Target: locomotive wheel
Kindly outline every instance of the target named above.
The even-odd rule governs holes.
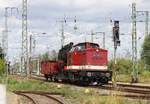
[[[84,86],[88,86],[89,84],[89,82],[87,81],[81,80],[83,81],[79,81],[79,85]]]
[[[46,74],[44,76],[46,81],[48,81],[49,76]]]
[[[101,84],[105,84],[108,83],[108,78],[105,76],[104,76],[100,78],[100,82]]]
[[[90,82],[88,78],[87,77],[83,77],[83,78],[79,80],[75,83],[78,83],[76,84],[82,86],[86,86],[90,84]]]
[[[52,80],[52,76],[48,77],[50,78],[50,81],[54,81]]]
[[[54,82],[58,82],[58,78],[55,77],[53,78]]]
[[[70,83],[72,82],[68,79],[63,79],[62,82],[66,83]]]

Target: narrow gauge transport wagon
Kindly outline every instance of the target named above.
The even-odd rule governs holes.
[[[49,60],[47,61],[42,61],[41,64],[41,73],[44,74],[44,75],[47,81],[49,79],[47,78],[52,78],[52,76],[56,76],[60,71],[61,69],[59,64],[62,62],[58,61],[53,61]]]

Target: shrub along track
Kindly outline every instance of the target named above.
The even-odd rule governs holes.
[[[62,101],[54,96],[59,95],[61,94],[57,93],[50,93],[44,92],[30,91],[14,91],[12,92],[18,95],[23,96],[29,99],[29,101],[30,99],[33,104],[67,104],[63,101]]]
[[[137,85],[136,84],[118,83],[117,82],[116,87],[114,87],[112,82],[111,82],[106,85],[100,86],[96,85],[84,86],[86,88],[95,88],[107,90],[119,91],[120,92],[124,92],[126,93],[116,94],[114,95],[118,96],[128,97],[130,98],[139,99],[150,100],[150,86],[146,86],[141,84]],[[35,75],[30,78],[36,80],[44,81],[44,77],[42,76],[35,76]],[[64,84],[63,82],[62,84]]]

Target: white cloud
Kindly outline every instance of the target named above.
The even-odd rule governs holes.
[[[121,21],[120,28],[121,26],[121,33],[131,33],[130,17],[131,9],[131,4],[133,0],[43,0],[28,0],[28,17],[29,25],[28,27],[30,31],[41,32],[45,32],[49,35],[53,35],[53,37],[49,38],[43,38],[37,39],[37,43],[39,48],[37,49],[37,53],[41,49],[46,52],[46,46],[48,45],[50,46],[50,50],[53,49],[59,49],[61,45],[60,44],[60,37],[56,34],[60,33],[60,23],[56,23],[56,21],[58,21],[66,14],[67,17],[71,17],[77,16],[77,23],[78,29],[76,33],[74,32],[73,27],[74,26],[73,19],[68,19],[66,23],[70,25],[69,26],[65,26],[65,31],[67,37],[65,42],[68,43],[71,41],[75,42],[75,43],[87,41],[91,41],[90,36],[91,35],[87,36],[85,34],[81,34],[81,33],[85,33],[90,34],[91,30],[96,31],[102,31],[106,32],[108,40],[106,46],[110,51],[110,55],[112,54],[113,46],[112,39],[110,38],[112,35],[111,30],[112,27],[109,22],[111,18],[113,19],[117,19]],[[18,18],[9,18],[9,29],[13,32],[9,33],[9,44],[14,45],[14,47],[16,42],[21,42],[21,12],[22,0],[0,0],[0,5],[1,13],[0,22],[1,26],[0,27],[0,32],[3,28],[2,27],[4,23],[4,18],[3,17],[4,11],[4,7],[11,6],[15,6],[19,7],[20,14],[19,14]],[[149,0],[137,0],[137,9],[140,10],[149,10],[150,12],[150,5]],[[130,37],[122,37],[122,45],[119,49],[121,54],[123,49],[130,47],[130,46],[126,44],[130,41]],[[11,57],[14,54],[18,54],[18,51],[14,50],[10,50]],[[145,30],[141,29],[143,25],[139,27],[138,28],[138,34],[140,34]],[[96,40],[96,42],[102,43],[100,38]],[[143,43],[141,42],[140,41],[139,46]],[[21,47],[21,43],[16,45],[20,45]]]
[[[14,7],[15,5],[15,7],[19,6],[19,4],[23,1],[21,0],[0,0],[0,7],[1,9],[7,7]]]

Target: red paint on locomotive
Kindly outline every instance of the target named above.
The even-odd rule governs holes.
[[[87,43],[80,43],[74,46],[70,52],[68,53],[67,58],[67,67],[66,65],[65,70],[94,70],[92,71],[96,70],[103,71],[107,70],[107,61],[108,63],[107,54],[108,54],[107,50],[101,49],[98,44],[86,42]]]

